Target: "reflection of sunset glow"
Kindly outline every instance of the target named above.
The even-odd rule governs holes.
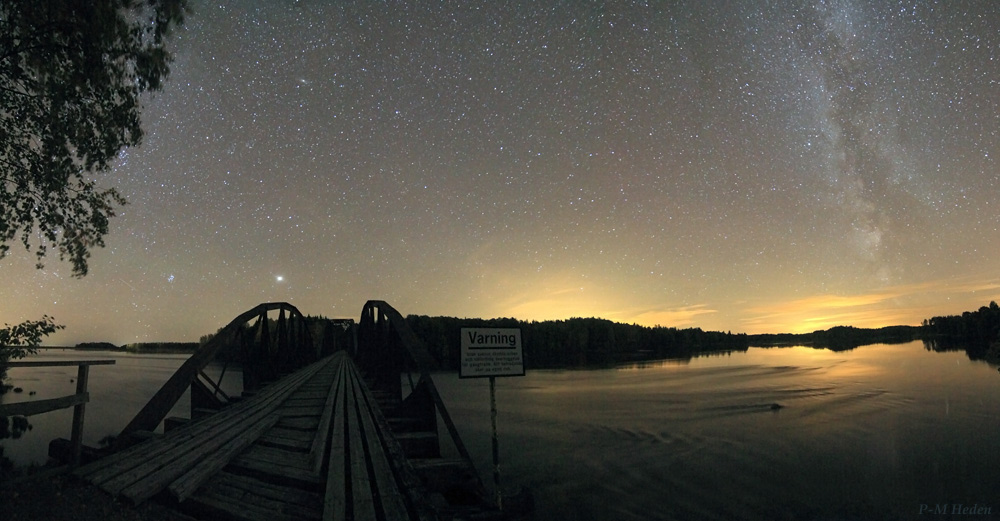
[[[885,369],[878,364],[866,363],[868,358],[861,359],[848,353],[832,351],[828,349],[816,348],[805,346],[795,346],[778,348],[750,348],[747,353],[747,358],[752,360],[756,363],[772,366],[784,366],[795,367],[799,370],[811,368],[800,367],[804,360],[817,365],[814,369],[818,369],[824,380],[847,380],[865,376],[875,376],[885,373]],[[883,351],[881,346],[867,346],[866,354],[875,354]],[[807,371],[800,375],[804,381],[811,374]]]

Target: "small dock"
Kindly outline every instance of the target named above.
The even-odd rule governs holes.
[[[327,339],[316,343],[298,311],[286,304],[264,304],[240,316],[182,366],[121,434],[117,452],[75,469],[74,474],[114,496],[138,504],[151,499],[168,504],[195,518],[255,521],[310,520],[377,520],[508,519],[491,502],[429,374],[431,358],[394,309],[379,300],[366,304],[360,324],[339,327],[340,343]],[[257,364],[243,359],[244,390],[239,398],[227,396],[202,370],[212,357],[227,350],[254,355]],[[184,390],[191,388],[192,420],[169,419],[164,434],[152,434]],[[439,423],[446,429],[453,457],[443,458]],[[281,310],[277,320],[269,319],[267,313]],[[250,329],[244,325],[255,316],[257,321]],[[404,390],[403,377],[411,384]]]

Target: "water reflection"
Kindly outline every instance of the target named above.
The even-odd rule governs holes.
[[[102,438],[119,433],[149,399],[190,355],[184,354],[134,354],[115,351],[82,351],[66,349],[44,349],[27,359],[53,360],[115,359],[115,366],[91,366],[88,387],[90,401],[87,405],[84,426],[84,443],[91,446],[99,446]],[[43,464],[48,460],[48,442],[55,438],[69,438],[73,411],[69,408],[28,417],[32,429],[16,439],[0,440],[5,455],[18,465]],[[67,367],[12,368],[8,371],[10,383],[23,388],[24,393],[3,395],[0,400],[7,403],[55,398],[75,393],[76,366]],[[221,386],[225,392],[239,395],[242,385],[241,371],[230,368],[226,373]],[[190,396],[186,392],[168,416],[190,417]],[[205,372],[216,379],[223,367],[210,365]]]
[[[655,369],[670,368],[689,365],[691,361],[691,358],[683,358],[679,359],[667,359],[625,363],[615,367],[615,370],[622,371],[642,370]]]
[[[948,501],[987,504],[996,498],[993,486],[1000,477],[1000,457],[993,434],[1000,428],[1000,396],[996,370],[959,352],[931,353],[918,343],[868,346],[841,352],[806,347],[754,349],[732,355],[629,364],[614,369],[582,371],[529,371],[527,376],[497,382],[502,460],[508,487],[528,486],[534,489],[541,519],[913,519],[920,504]],[[436,380],[483,472],[490,472],[488,393],[482,384],[441,375]]]

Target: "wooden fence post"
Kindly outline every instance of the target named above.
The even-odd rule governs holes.
[[[79,465],[81,457],[84,419],[86,402],[82,402],[74,406],[74,411],[71,435],[72,459],[70,464],[74,467]],[[82,364],[78,366],[78,374],[76,390],[76,395],[86,395],[89,375],[89,365]]]

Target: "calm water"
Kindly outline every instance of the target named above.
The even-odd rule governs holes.
[[[1000,375],[995,367],[969,360],[963,352],[929,353],[920,342],[893,346],[867,346],[841,353],[806,348],[756,349],[744,353],[602,370],[531,371],[524,377],[497,379],[503,489],[510,492],[527,485],[535,493],[537,519],[623,520],[634,519],[856,519],[877,520],[954,518],[933,514],[934,508],[953,510],[955,504],[993,508],[993,515],[974,518],[1000,518]],[[85,434],[88,444],[119,430],[183,361],[183,355],[127,356],[66,351],[45,353],[40,357],[117,358],[118,366],[93,368]],[[460,380],[453,374],[439,374],[435,379],[485,480],[491,482],[488,389],[486,379]],[[2,442],[18,462],[43,461],[49,433],[68,438],[71,411],[31,417],[36,428],[23,439]],[[43,398],[72,393],[75,368],[11,370],[15,383]],[[173,414],[186,416],[186,398]],[[920,515],[921,504],[930,511]]]
[[[924,519],[946,517],[920,513],[920,508],[959,504],[993,507],[994,517],[1000,519],[1000,376],[995,367],[969,360],[963,352],[929,353],[920,342],[893,346],[867,346],[841,353],[806,348],[752,349],[745,353],[609,370],[577,371],[531,371],[526,377],[498,379],[497,392],[503,488],[513,490],[523,484],[535,491],[538,519],[623,520],[638,519]],[[484,480],[490,478],[488,383],[440,377],[438,384],[450,409],[459,419],[466,443],[476,454]],[[785,406],[772,411],[772,402]]]
[[[189,356],[182,354],[157,354],[139,355],[108,351],[83,351],[56,349],[44,349],[25,360],[116,360],[116,365],[90,366],[88,387],[90,401],[86,407],[84,426],[84,444],[99,446],[99,441],[106,436],[119,433],[164,383]],[[70,408],[30,417],[31,430],[18,439],[0,440],[0,445],[5,447],[4,454],[18,465],[43,464],[47,461],[48,443],[53,438],[70,438],[73,410]],[[10,385],[23,388],[23,394],[8,393],[0,398],[5,402],[12,402],[54,398],[74,394],[76,390],[77,366],[67,367],[11,368],[8,372]],[[186,392],[171,412],[171,416],[190,417],[190,398]],[[223,383],[223,390],[238,390],[241,372],[228,370]],[[214,377],[219,374],[219,368],[209,367],[206,372]],[[30,391],[36,391],[35,396],[28,396]]]

